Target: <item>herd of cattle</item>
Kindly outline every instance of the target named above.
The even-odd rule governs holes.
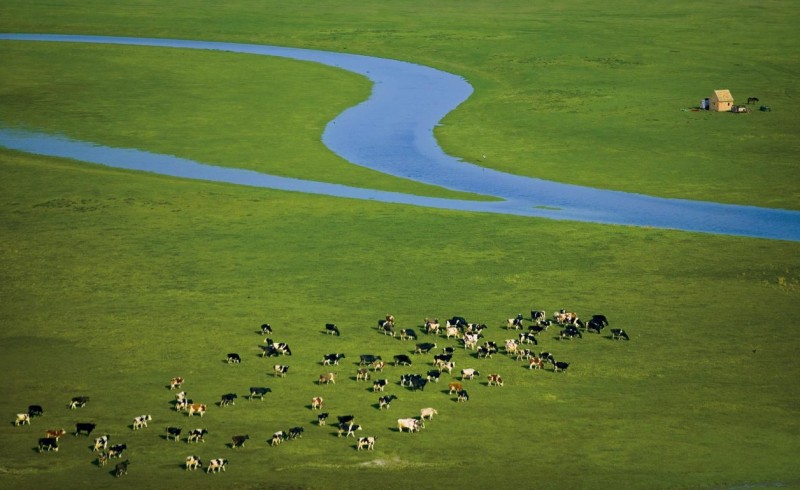
[[[391,382],[381,376],[387,367],[406,367],[418,364],[418,355],[429,355],[430,369],[425,373],[404,373],[399,376],[398,385],[411,391],[423,391],[428,383],[437,383],[444,372],[452,377],[458,350],[469,351],[468,359],[485,359],[501,352],[501,346],[493,341],[483,340],[486,324],[470,323],[458,316],[446,320],[443,327],[436,319],[425,319],[419,334],[456,341],[454,345],[444,346],[439,353],[436,342],[419,342],[418,330],[396,328],[394,315],[387,315],[377,323],[377,331],[387,336],[416,341],[412,354],[397,354],[388,362],[373,354],[361,354],[355,374],[356,382],[372,380],[372,392],[379,395],[377,409],[388,409],[392,401],[399,398],[394,394],[383,394]],[[556,359],[550,351],[533,352],[529,345],[539,345],[538,335],[556,324],[560,329],[556,338],[560,341],[583,337],[583,333],[600,333],[610,324],[604,315],[594,315],[585,323],[574,313],[561,310],[548,319],[544,311],[532,310],[528,327],[521,313],[505,322],[505,329],[517,332],[516,337],[507,339],[502,344],[502,352],[511,359],[527,362],[528,369],[544,369],[548,364],[554,372],[565,372],[571,364]],[[373,450],[377,436],[356,437],[356,432],[363,429],[355,420],[355,415],[337,415],[337,437],[354,437],[356,450]],[[458,403],[469,402],[470,396],[465,388],[470,380],[481,376],[475,367],[465,367],[459,370],[460,379],[451,378],[446,392]],[[104,466],[110,459],[121,459],[127,448],[126,444],[109,445],[110,435],[105,434],[94,439],[92,449],[97,455],[97,466]],[[261,357],[280,357],[293,355],[287,343],[272,341],[273,330],[269,324],[263,324],[260,329],[265,338],[261,348]],[[432,407],[421,408],[418,416],[397,419],[397,432],[420,432],[438,411]],[[184,391],[178,391],[174,398],[174,409],[191,417],[198,415],[202,418],[208,408],[208,404],[193,402]],[[170,426],[166,428],[165,439],[178,442],[184,434],[186,444],[205,442],[207,428],[196,428],[184,433],[182,428]],[[38,441],[38,452],[59,451],[59,439],[67,433],[64,429],[49,429]],[[301,425],[285,430],[278,430],[267,441],[271,447],[300,438],[305,430]],[[14,422],[16,426],[30,425],[32,419],[43,416],[45,410],[39,405],[30,405],[27,412],[18,413]],[[311,410],[318,411],[317,426],[326,426],[329,417],[323,397],[314,395],[311,399]],[[207,459],[206,474],[224,472],[229,462],[226,458]],[[319,363],[325,367],[338,366],[347,356],[343,353],[325,354]],[[94,422],[77,422],[73,436],[90,436],[97,426]],[[144,414],[133,418],[130,426],[133,431],[147,428],[153,416]],[[200,456],[190,455],[185,458],[185,470],[196,470],[204,466]],[[263,401],[265,395],[272,391],[269,387],[257,386],[249,389],[248,399],[258,398]],[[90,401],[89,396],[76,396],[66,406],[72,410],[85,407]],[[337,371],[321,373],[317,381],[318,385],[336,384]],[[503,377],[498,373],[486,374],[486,386],[504,387]],[[250,435],[233,435],[228,448],[243,448]],[[220,408],[235,404],[237,393],[225,393],[217,404]],[[113,473],[117,477],[127,474],[130,461],[126,459],[116,464]],[[289,372],[289,365],[274,364],[271,375],[284,378]],[[176,375],[168,384],[169,391],[182,390],[185,379]],[[625,330],[613,328],[609,339],[631,340]],[[335,324],[327,323],[324,328],[327,334],[342,336],[341,330]],[[237,352],[227,353],[226,362],[239,365],[243,360]]]

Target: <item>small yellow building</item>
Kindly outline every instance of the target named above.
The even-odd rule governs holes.
[[[709,111],[728,112],[733,108],[734,100],[729,90],[725,89],[715,90],[710,98]]]

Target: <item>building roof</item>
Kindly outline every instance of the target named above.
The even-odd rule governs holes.
[[[725,89],[718,90],[714,90],[713,96],[720,102],[733,102],[734,100],[729,90]]]

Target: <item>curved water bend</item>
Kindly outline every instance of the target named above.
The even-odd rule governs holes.
[[[327,126],[322,139],[331,149],[351,162],[391,174],[453,189],[501,197],[503,202],[481,202],[435,199],[332,185],[294,179],[285,179],[232,169],[221,169],[167,156],[138,152],[138,159],[151,158],[153,162],[138,167],[115,162],[132,150],[106,149],[102,162],[81,154],[80,143],[50,138],[72,148],[69,157],[99,163],[187,177],[342,196],[436,207],[602,223],[633,225],[800,241],[800,212],[694,201],[656,198],[647,196],[575,186],[508,174],[477,166],[446,155],[434,140],[433,129],[440,119],[470,95],[472,88],[460,77],[429,68],[404,62],[347,54],[291,48],[218,42],[94,36],[26,34],[0,34],[0,39],[118,44],[216,50],[284,57],[321,63],[362,74],[374,82],[373,91],[368,100],[344,112]],[[14,132],[4,132],[0,144],[13,149]],[[47,139],[45,135],[27,135],[28,143],[36,138]],[[45,153],[29,146],[30,153]]]

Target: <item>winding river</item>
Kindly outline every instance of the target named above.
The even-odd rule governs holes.
[[[366,101],[345,111],[327,125],[321,139],[331,150],[350,162],[393,175],[450,189],[497,197],[499,201],[476,201],[432,198],[275,176],[239,169],[217,167],[173,156],[155,154],[136,149],[112,148],[55,135],[0,127],[0,146],[15,150],[179,177],[343,197],[466,211],[507,214],[563,220],[660,228],[795,241],[800,241],[800,211],[795,211],[662,198],[565,184],[509,174],[482,167],[445,154],[435,140],[433,129],[443,117],[470,96],[472,88],[463,78],[427,67],[399,61],[350,54],[260,45],[181,40],[95,36],[0,33],[0,40],[117,44],[225,51],[288,58],[319,63],[351,71],[367,77],[373,84],[372,94]]]

